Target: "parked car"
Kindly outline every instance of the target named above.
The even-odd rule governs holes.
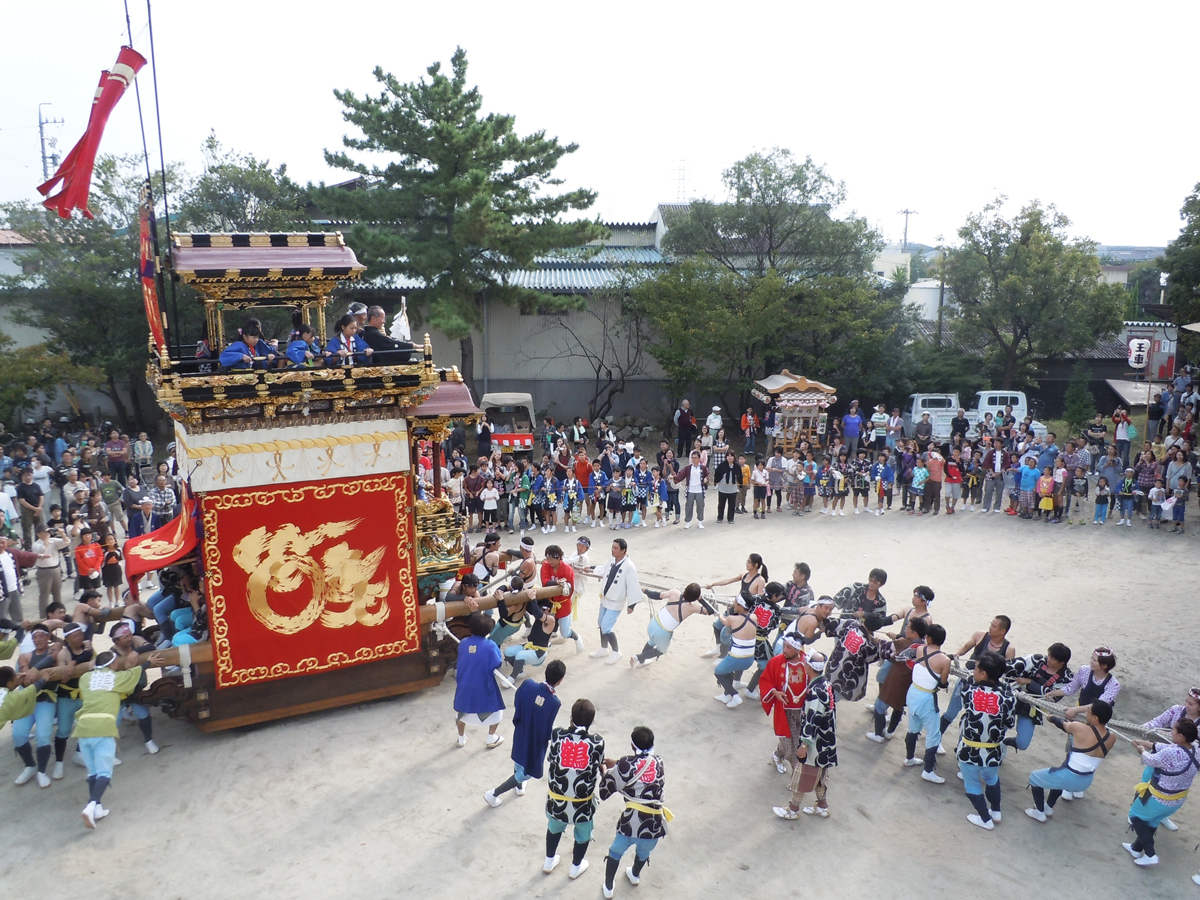
[[[951,431],[951,422],[955,419],[960,408],[966,410],[965,417],[971,425],[966,436],[973,441],[979,436],[978,424],[989,411],[997,420],[1004,415],[1006,407],[1012,406],[1012,414],[1019,424],[1029,413],[1029,402],[1024,392],[1012,390],[986,390],[977,392],[968,407],[961,407],[958,394],[954,393],[920,394],[911,394],[903,410],[904,436],[911,436],[916,423],[920,422],[923,414],[929,413],[935,440],[944,441],[949,439]],[[1034,420],[1032,428],[1036,435],[1044,436],[1047,430],[1044,424]]]

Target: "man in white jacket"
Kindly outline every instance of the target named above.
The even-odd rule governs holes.
[[[613,541],[610,561],[599,567],[586,570],[587,574],[599,579],[601,583],[601,594],[598,621],[600,632],[600,648],[590,655],[594,658],[607,657],[605,664],[614,664],[622,658],[616,636],[613,630],[623,607],[631,613],[643,595],[633,561],[628,556],[628,544],[622,537]]]

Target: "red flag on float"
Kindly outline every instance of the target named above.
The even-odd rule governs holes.
[[[83,135],[67,156],[53,177],[37,188],[44,197],[61,182],[61,191],[42,202],[46,208],[56,210],[61,218],[69,218],[73,209],[80,209],[88,219],[95,218],[87,207],[91,178],[100,141],[109,116],[124,93],[146,62],[145,58],[130,47],[122,46],[113,69],[102,72],[91,110],[88,125]]]
[[[153,212],[150,185],[149,180],[142,185],[139,197],[139,210],[140,252],[139,271],[147,320],[156,347],[162,349],[166,346],[163,318],[158,304],[156,278],[156,256],[154,246]]]
[[[123,550],[126,574],[131,587],[137,582],[137,576],[172,565],[195,551],[198,544],[195,501],[185,489],[181,513],[165,525],[149,533],[127,540]]]

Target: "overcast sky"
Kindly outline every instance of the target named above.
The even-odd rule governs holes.
[[[1195,114],[1195,48],[1200,2],[1169,2],[846,3],[824,2],[660,3],[401,3],[372,0],[288,4],[210,0],[200,5],[159,0],[153,8],[166,157],[198,168],[201,143],[211,128],[227,146],[284,163],[299,181],[344,179],[324,165],[322,149],[339,147],[345,128],[332,88],[374,91],[374,65],[410,81],[463,45],[488,110],[513,113],[522,134],[542,129],[581,148],[559,167],[568,183],[598,190],[596,210],[606,221],[646,221],[657,202],[721,194],[720,171],[753,150],[781,146],[811,157],[847,186],[849,208],[868,218],[890,240],[900,240],[904,208],[914,209],[908,239],[933,245],[940,234],[951,240],[967,214],[1003,192],[1015,206],[1034,198],[1057,205],[1074,222],[1074,232],[1106,244],[1163,245],[1179,233],[1178,209],[1200,177],[1200,119]],[[67,121],[49,129],[64,154],[81,134],[99,71],[112,65],[126,32],[121,0],[58,0],[53,5],[8,3],[0,15],[0,53],[8,76],[0,87],[0,201],[32,199],[41,177],[36,108]],[[132,90],[110,120],[101,152],[141,151]],[[131,0],[135,48],[149,57],[144,0]],[[150,67],[140,75],[143,103],[154,124]]]

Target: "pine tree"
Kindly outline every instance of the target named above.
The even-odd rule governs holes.
[[[1078,431],[1094,418],[1096,413],[1095,400],[1088,386],[1089,371],[1085,363],[1081,362],[1075,365],[1065,393],[1065,404],[1064,417],[1072,432]]]
[[[422,282],[424,307],[430,323],[460,343],[463,379],[473,388],[473,330],[481,327],[484,301],[497,300],[527,307],[564,308],[576,301],[546,296],[511,284],[509,275],[550,251],[582,245],[607,233],[599,223],[586,220],[559,221],[564,214],[592,207],[597,194],[583,189],[556,194],[548,190],[563,183],[552,174],[560,159],[578,148],[538,132],[522,137],[514,132],[514,116],[498,114],[481,115],[482,97],[477,87],[466,87],[467,54],[459,47],[452,58],[449,77],[437,62],[426,70],[430,78],[404,84],[377,66],[373,75],[384,88],[380,95],[359,97],[348,91],[333,92],[345,108],[342,116],[363,134],[342,139],[347,150],[381,155],[376,165],[344,152],[325,152],[328,164],[361,176],[363,189],[317,188],[315,201],[324,212],[356,222],[352,240],[371,276],[404,275]]]

